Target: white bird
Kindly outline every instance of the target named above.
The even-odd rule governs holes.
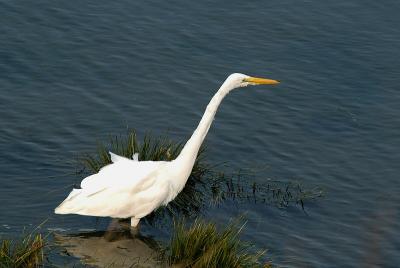
[[[166,205],[175,198],[184,187],[190,175],[200,147],[208,132],[220,103],[227,94],[234,89],[251,85],[276,84],[280,81],[249,76],[242,74],[236,73],[230,75],[210,101],[200,122],[190,139],[186,143],[178,157],[172,161],[139,161],[136,154],[133,160],[110,153],[113,163],[104,167],[96,174],[89,176],[82,180],[80,189],[73,189],[69,195],[55,210],[55,214],[74,214],[118,218],[131,218],[131,227],[136,227],[141,219],[161,206]]]

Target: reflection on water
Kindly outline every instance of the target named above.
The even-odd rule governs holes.
[[[68,235],[56,233],[54,235],[55,243],[65,250],[66,254],[79,258],[86,265],[91,265],[97,267],[163,267],[162,263],[158,260],[159,252],[157,249],[157,243],[152,239],[148,237],[144,237],[131,231],[130,228],[121,228],[124,226],[117,226],[115,221],[109,230],[105,231],[86,232],[77,234]]]

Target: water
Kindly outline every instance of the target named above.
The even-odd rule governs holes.
[[[191,2],[179,0],[162,3],[155,1],[72,1],[62,2],[47,1],[21,2],[2,0],[0,4],[0,123],[0,171],[0,234],[18,235],[24,226],[36,226],[48,217],[49,228],[60,228],[73,232],[83,228],[102,229],[107,221],[97,221],[88,217],[53,215],[53,210],[79,178],[72,176],[71,159],[82,153],[93,151],[97,141],[110,135],[124,133],[127,127],[136,128],[141,136],[147,131],[159,134],[166,133],[175,139],[187,139],[197,124],[208,101],[229,73],[238,72],[282,80],[276,88],[247,88],[231,93],[221,106],[207,139],[209,162],[228,161],[233,168],[269,165],[260,181],[267,177],[283,180],[296,179],[307,185],[325,187],[326,197],[308,205],[306,214],[296,207],[285,210],[262,206],[245,205],[239,211],[248,211],[249,222],[243,236],[260,248],[269,248],[268,257],[283,267],[357,267],[368,266],[395,267],[400,261],[399,214],[400,106],[399,84],[400,54],[400,25],[398,1],[387,0],[384,4],[371,0],[301,1],[203,1]],[[239,213],[236,207],[228,206],[222,210],[215,209],[208,213],[216,220],[223,222]]]

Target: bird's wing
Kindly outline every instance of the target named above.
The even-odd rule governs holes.
[[[164,161],[136,161],[114,154],[110,152],[111,158],[113,163],[104,167],[96,174],[86,177],[81,183],[81,188],[87,190],[98,191],[104,188],[110,187],[114,187],[126,185],[130,185],[131,187],[139,182],[148,175],[165,163]]]
[[[131,217],[142,218],[150,213],[160,206],[163,205],[170,195],[170,186],[168,180],[157,180],[155,175],[150,174],[148,178],[143,179],[152,181],[154,182],[143,189],[140,187],[131,186],[121,187],[110,187],[90,192],[86,189],[74,189],[70,196],[55,209],[55,213],[60,214],[75,214],[95,216],[108,216],[118,218],[127,218]]]
[[[85,215],[119,217],[123,218],[133,216],[144,216],[163,204],[168,199],[170,192],[170,187],[168,181],[158,179],[159,172],[164,173],[162,169],[167,162],[163,161],[136,161],[114,155],[112,155],[115,162],[102,168],[99,172],[84,179],[81,183],[81,189],[74,189],[66,199],[56,208],[55,212],[59,214],[69,214],[71,213]]]

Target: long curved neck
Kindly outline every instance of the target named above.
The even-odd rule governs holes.
[[[207,134],[212,123],[218,108],[220,104],[224,98],[229,92],[232,88],[228,83],[224,83],[213,97],[209,103],[201,120],[198,126],[194,132],[191,137],[186,143],[180,154],[177,159],[179,162],[184,161],[184,163],[191,167],[189,173],[193,166],[197,156],[199,150]]]

